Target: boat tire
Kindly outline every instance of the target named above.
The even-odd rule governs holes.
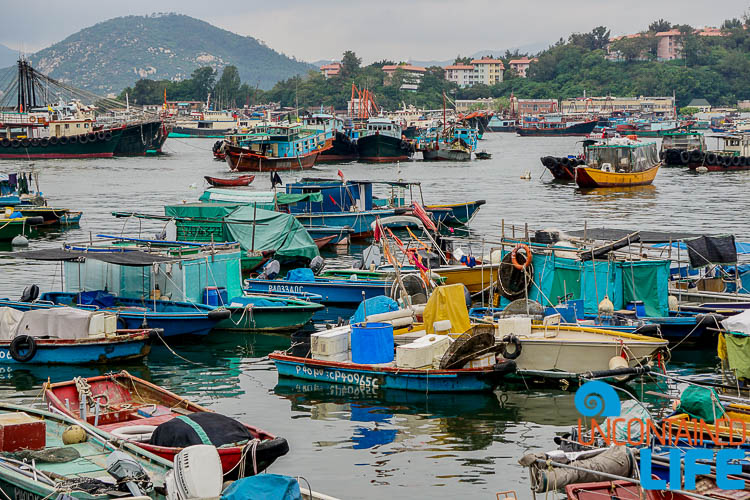
[[[696,149],[690,153],[690,161],[693,162],[697,163],[702,161],[703,159],[703,154],[700,150]]]
[[[22,363],[31,361],[36,354],[38,346],[34,338],[28,335],[21,335],[14,338],[11,342],[9,347],[9,351],[11,358],[18,362]],[[22,353],[23,349],[27,352]]]
[[[742,160],[740,156],[732,156],[731,159],[732,166],[739,166],[742,164]]]
[[[15,148],[16,148],[20,147],[21,143],[19,140],[15,139],[11,141],[11,146]]]
[[[42,138],[40,141],[41,148],[42,147],[48,147],[49,143],[49,139],[47,138]]]
[[[522,344],[520,340],[517,336],[513,335],[506,335],[502,340],[503,344],[500,352],[505,359],[513,360],[517,359],[520,355],[522,351]],[[511,344],[515,347],[512,351],[508,351],[508,345]]]
[[[86,144],[88,141],[88,139],[86,135],[81,135],[79,136],[74,136],[80,144]]]
[[[732,164],[732,157],[728,156],[724,156],[722,159],[722,166],[727,167],[731,166]]]
[[[108,142],[112,140],[113,137],[112,136],[111,132],[105,132],[103,136],[104,140]]]
[[[688,164],[690,160],[690,155],[686,150],[682,150],[680,153],[680,162],[684,165]]]
[[[90,133],[86,135],[89,142],[95,142],[97,139],[97,134],[93,133]]]
[[[31,145],[31,141],[27,138],[21,140],[21,146],[25,148],[27,148]]]
[[[119,329],[127,330],[129,328],[128,327],[126,319],[121,316],[118,315],[116,321],[118,330]]]
[[[50,140],[50,144],[57,144],[59,141],[59,144],[63,145],[68,144],[69,140],[67,136],[61,136],[58,141],[58,137],[51,137]]]
[[[96,136],[98,140],[103,141],[105,140],[105,133],[101,131],[97,133]]]
[[[7,138],[2,138],[4,139],[0,140],[0,145],[3,147],[9,147],[11,143],[11,141]]]
[[[79,137],[77,136],[72,136],[69,138],[69,142],[72,144],[78,143],[79,141]]]
[[[716,154],[714,153],[708,153],[706,156],[705,163],[710,166],[716,166],[718,158]]]
[[[666,157],[666,155],[665,151],[660,151],[659,154],[659,159],[662,161],[664,161]]]
[[[31,146],[36,147],[38,147],[40,144],[40,140],[37,138],[32,138],[30,142]]]
[[[287,440],[281,437],[274,437],[276,438],[263,440],[258,443],[255,450],[257,469],[258,473],[262,472],[275,462],[275,460],[285,455],[289,452],[289,446]],[[244,476],[246,477],[254,475],[253,465],[252,460],[246,460],[245,465]]]
[[[138,442],[148,441],[155,430],[156,430],[157,426],[149,425],[133,425],[131,426],[124,426],[110,431],[112,435],[120,439],[130,441],[140,441]]]

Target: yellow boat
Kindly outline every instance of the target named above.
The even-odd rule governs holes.
[[[615,187],[622,187],[648,185],[652,183],[661,165],[659,160],[655,142],[644,143],[637,139],[613,139],[609,142],[590,146],[586,152],[586,166],[576,167],[574,174],[576,182],[580,188]]]

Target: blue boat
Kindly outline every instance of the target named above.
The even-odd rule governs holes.
[[[347,362],[324,361],[287,355],[278,351],[268,355],[274,362],[280,377],[290,377],[323,382],[346,384],[374,390],[381,389],[394,389],[423,392],[475,392],[492,391],[506,375],[515,371],[515,362],[506,360],[491,367],[444,370],[424,370],[400,368],[393,366],[358,364]]]
[[[245,280],[245,286],[244,291],[250,293],[267,293],[287,295],[311,294],[321,296],[323,304],[348,304],[355,306],[362,302],[364,293],[364,299],[391,294],[392,282],[388,280],[366,280],[356,277],[356,279],[335,279],[318,277],[314,276],[311,270],[291,270],[286,279],[261,279],[253,278]],[[304,271],[311,272],[300,275]]]
[[[81,340],[76,341],[55,339],[36,339],[34,356],[26,361],[16,360],[11,354],[10,341],[0,342],[0,364],[47,364],[51,365],[70,364],[101,364],[122,362],[143,359],[151,350],[149,330],[136,330],[126,333],[121,330],[122,334],[112,338]]]

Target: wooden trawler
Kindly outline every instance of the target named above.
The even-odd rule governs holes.
[[[636,140],[624,138],[625,139],[614,139],[606,144],[598,145],[593,145],[587,148],[586,157],[586,165],[578,166],[575,170],[575,180],[579,187],[584,188],[609,187],[622,187],[647,185],[652,183],[661,165],[657,154],[656,143],[644,143]]]
[[[317,130],[305,128],[298,124],[291,125],[271,125],[256,127],[252,133],[243,135],[236,143],[225,143],[225,158],[232,171],[253,171],[257,172],[268,171],[299,170],[312,168],[321,152],[330,148],[332,144],[331,132]]]

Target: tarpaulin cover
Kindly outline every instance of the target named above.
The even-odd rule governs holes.
[[[566,231],[566,234],[577,237],[583,237],[585,232],[586,237],[590,239],[605,241],[615,241],[623,238],[637,231],[601,227],[603,228],[591,228],[584,230]],[[638,231],[642,243],[667,243],[671,241],[683,240],[700,236],[700,234],[679,232],[661,231]]]
[[[428,335],[434,333],[434,323],[438,321],[447,320],[451,321],[451,333],[463,333],[469,330],[471,325],[467,308],[464,290],[464,285],[460,284],[439,286],[430,297],[425,307],[423,315],[425,330]]]
[[[197,412],[179,418],[175,418],[161,424],[155,429],[148,443],[156,446],[175,447],[181,448],[193,445],[206,444],[211,444],[217,447],[229,444],[245,442],[254,438],[249,430],[241,423],[229,417],[214,412]]]
[[[7,341],[12,339],[15,335],[16,330],[22,319],[24,312],[8,307],[0,307],[0,340]]]
[[[271,210],[275,207],[275,203],[280,205],[289,204],[294,204],[300,202],[322,202],[322,195],[319,191],[306,193],[279,193],[232,189],[209,189],[202,194],[199,200],[203,202],[227,202],[239,204],[257,204],[258,208],[265,208]]]
[[[274,474],[262,474],[236,480],[222,493],[221,500],[301,500],[302,498],[299,486],[297,479],[291,477]]]
[[[350,324],[365,322],[365,309],[368,316],[400,310],[398,304],[395,300],[385,296],[377,296],[375,297],[371,297],[360,303],[354,314],[349,320]]]
[[[115,296],[102,290],[96,290],[94,291],[80,292],[77,303],[85,305],[94,305],[100,308],[110,308],[115,306]]]
[[[90,318],[95,312],[69,307],[55,307],[55,308],[26,311],[17,327],[16,335],[28,335],[34,337],[46,337],[64,339],[80,339],[89,337],[89,330]]]
[[[742,379],[750,379],[750,337],[742,335],[736,335],[728,334],[723,336],[727,355],[726,358],[728,362],[730,369],[734,371],[737,378]]]
[[[315,274],[311,269],[307,268],[296,268],[298,269],[293,269],[288,272],[285,279],[288,281],[301,282],[315,282]]]
[[[125,266],[148,266],[155,263],[166,262],[173,262],[180,259],[166,257],[156,254],[152,254],[136,250],[128,250],[116,252],[112,251],[79,251],[59,249],[45,249],[43,250],[38,250],[19,252],[11,252],[4,254],[9,256],[36,260],[55,261],[74,261],[84,259],[92,259],[114,264]]]
[[[737,254],[750,254],[750,243],[746,242],[739,242],[735,241],[735,246]],[[673,248],[687,251],[688,248],[686,244],[681,242],[672,242],[671,247]],[[660,243],[652,245],[655,248],[666,248],[670,246],[670,243]]]
[[[718,396],[713,389],[690,385],[682,393],[680,397],[679,406],[676,411],[679,413],[685,413],[695,419],[701,419],[710,424],[721,418],[725,412],[723,406],[720,404]]]
[[[715,237],[705,236],[685,241],[688,248],[689,259],[691,267],[695,268],[713,264],[733,264],[737,262],[737,253],[734,235],[716,236]]]
[[[280,257],[311,259],[319,255],[318,247],[302,224],[293,215],[263,210],[256,210],[251,206],[242,206],[233,211],[225,220],[232,222],[244,222],[256,220],[255,229],[253,233],[253,224],[227,224],[227,229],[232,238],[240,243],[244,251],[253,248],[257,250],[274,250],[276,259]]]
[[[617,264],[621,268],[622,284],[622,301],[625,306],[632,301],[642,301],[645,307],[646,315],[650,317],[668,316],[669,307],[668,298],[669,261],[637,261],[635,262],[621,262]]]

